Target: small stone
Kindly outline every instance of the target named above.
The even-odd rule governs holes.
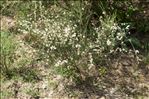
[[[100,98],[98,99],[107,99],[103,96]]]
[[[129,62],[125,61],[124,62],[123,60],[122,65],[127,66],[131,65],[130,64]]]

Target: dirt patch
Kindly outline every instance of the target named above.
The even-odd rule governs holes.
[[[67,93],[69,97],[74,96],[74,98],[76,94],[77,99],[113,99],[136,99],[137,97],[144,96],[149,97],[149,71],[147,71],[148,66],[147,65],[139,64],[138,63],[134,56],[126,54],[122,55],[118,55],[120,56],[112,60],[110,65],[109,66],[106,74],[104,75],[99,76],[95,78],[95,77],[86,78],[86,80],[76,85],[68,85],[65,90],[66,90],[66,95]]]
[[[6,31],[11,29],[15,27],[16,25],[16,20],[14,18],[6,16],[0,16],[0,26],[1,30]]]

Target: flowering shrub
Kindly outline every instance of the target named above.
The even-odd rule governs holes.
[[[76,79],[76,78],[81,80],[84,79],[89,76],[93,76],[98,75],[98,69],[101,64],[99,63],[104,60],[102,59],[107,59],[110,54],[115,52],[118,51],[126,51],[125,46],[124,40],[126,35],[125,30],[126,29],[123,29],[117,24],[115,19],[115,15],[114,15],[110,17],[106,15],[103,17],[99,19],[99,20],[101,24],[98,28],[93,26],[89,28],[93,28],[92,29],[91,33],[85,33],[85,34],[78,29],[83,29],[78,25],[81,21],[77,21],[72,19],[76,19],[77,16],[75,16],[73,11],[68,11],[56,6],[57,5],[53,5],[49,11],[50,13],[46,10],[41,13],[43,13],[36,21],[32,20],[32,17],[28,16],[27,20],[23,20],[19,21],[19,27],[20,25],[19,31],[26,34],[30,34],[37,35],[41,42],[36,44],[40,44],[39,51],[42,56],[42,58],[46,60],[47,64],[52,65],[57,72],[67,77],[72,79]],[[80,13],[84,14],[83,10],[80,10]],[[81,20],[81,17],[80,19],[77,20]],[[32,42],[35,43],[36,41]],[[86,8],[81,8],[84,9]]]

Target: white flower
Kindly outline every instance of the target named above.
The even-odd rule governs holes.
[[[66,27],[64,30],[65,33],[69,33],[71,29],[69,28],[71,27]]]
[[[79,48],[82,46],[80,44],[75,44],[77,45],[74,47]]]
[[[56,67],[60,66],[61,62],[61,60],[58,60],[56,64],[55,65]]]
[[[110,53],[113,53],[114,51],[115,50],[110,50]]]
[[[111,42],[108,38],[107,43],[108,46],[111,45],[112,42]]]
[[[68,63],[68,60],[61,60],[63,61],[60,60],[59,59],[55,65],[56,67],[64,65],[66,63]]]
[[[48,30],[48,28],[45,28],[46,33]]]
[[[76,37],[76,33],[75,33],[71,35],[73,36],[71,37]]]
[[[127,25],[126,28],[127,31],[130,27],[130,25]]]
[[[67,63],[68,63],[68,60],[64,60],[63,59],[62,64]]]
[[[101,13],[104,15],[107,13],[104,11]]]
[[[55,50],[56,48],[56,47],[52,45],[50,48],[51,50]]]
[[[140,52],[137,50],[135,50],[135,53],[138,54]]]

